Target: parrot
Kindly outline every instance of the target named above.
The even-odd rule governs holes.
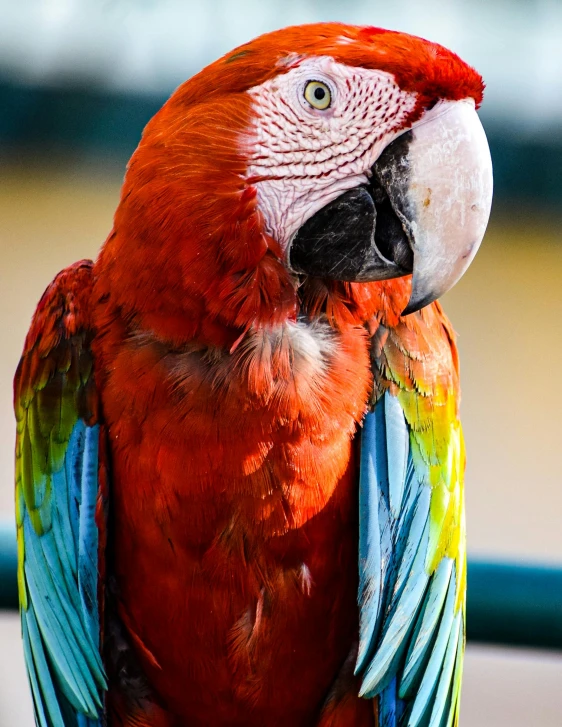
[[[458,723],[465,633],[466,552],[463,486],[465,455],[459,412],[459,364],[454,332],[438,301],[463,275],[483,239],[492,204],[492,168],[488,144],[478,113],[485,85],[477,71],[443,46],[402,32],[340,23],[317,23],[272,31],[228,53],[183,83],[148,123],[128,165],[111,230],[96,260],[82,260],[59,272],[38,303],[15,377],[18,582],[24,654],[37,727],[449,727]]]

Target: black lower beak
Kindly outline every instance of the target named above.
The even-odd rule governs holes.
[[[374,171],[370,185],[348,190],[316,213],[299,229],[292,242],[289,254],[290,267],[296,272],[340,281],[361,282],[387,279],[401,276],[411,273],[413,269],[413,252],[403,226],[392,206],[388,196]]]

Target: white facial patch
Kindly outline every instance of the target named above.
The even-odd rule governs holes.
[[[346,190],[367,183],[371,168],[383,149],[397,136],[405,130],[404,122],[415,106],[416,94],[404,92],[389,73],[341,64],[329,57],[315,57],[306,59],[293,69],[249,90],[253,101],[254,121],[249,134],[243,141],[248,160],[247,177],[257,190],[258,205],[264,217],[267,230],[285,249],[293,236],[306,220]],[[327,85],[331,93],[331,105],[324,110],[315,109],[305,100],[305,88],[311,80]]]

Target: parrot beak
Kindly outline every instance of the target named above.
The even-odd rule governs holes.
[[[294,237],[289,253],[290,266],[294,271],[327,278],[358,282],[381,280],[413,273],[411,297],[402,315],[412,313],[440,297],[460,279],[475,255],[484,235],[490,213],[492,194],[492,166],[486,136],[471,100],[441,102],[428,112],[412,129],[396,138],[381,154],[372,169],[371,184],[349,190],[320,210],[302,225]]]
[[[397,139],[384,150],[374,166],[374,173],[387,193],[396,214],[402,223],[413,252],[413,274],[411,296],[403,315],[411,313],[435,300],[450,289],[465,272],[475,255],[484,236],[490,213],[492,197],[492,164],[487,140],[472,101],[441,103],[410,131]]]

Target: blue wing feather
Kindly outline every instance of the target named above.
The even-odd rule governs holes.
[[[78,572],[74,573],[69,559],[57,545],[65,536],[59,522],[65,517],[58,512],[49,531],[40,536],[36,534],[27,516],[24,520],[25,559],[25,575],[30,597],[29,609],[21,611],[28,628],[37,666],[38,654],[42,654],[42,662],[50,662],[51,672],[57,676],[53,681],[74,709],[93,719],[97,718],[102,706],[101,693],[106,687],[99,649],[99,623],[95,590],[97,586],[97,530],[95,526],[93,509],[98,488],[97,477],[91,474],[97,471],[97,445],[98,427],[86,427],[93,433],[86,437],[87,446],[81,448],[83,461],[88,463],[89,469],[87,473],[73,462],[72,477],[80,476]],[[46,701],[47,714],[54,724],[59,715],[52,714],[53,700]],[[55,486],[64,484],[64,478],[53,477]],[[40,683],[43,690],[47,673],[44,669]],[[58,494],[51,502],[55,509],[59,503]],[[83,508],[84,503],[89,503],[91,508]],[[36,618],[38,627],[32,628]]]
[[[72,548],[76,551],[79,540],[79,519],[81,492],[81,469],[84,456],[85,436],[86,424],[82,420],[78,420],[71,434],[65,459],[65,469],[67,481],[67,487],[62,494],[67,499],[68,505],[69,521],[72,531]]]
[[[361,440],[360,479],[360,578],[358,599],[360,608],[360,636],[356,669],[362,680],[360,696],[379,699],[379,720],[381,727],[448,727],[448,720],[454,711],[453,692],[454,673],[460,658],[458,644],[463,632],[462,612],[458,609],[456,567],[453,559],[443,557],[434,573],[428,572],[427,557],[430,544],[430,522],[431,490],[426,471],[415,465],[408,425],[398,398],[387,391],[365,419]]]
[[[97,566],[98,550],[98,529],[95,522],[95,513],[98,490],[98,457],[99,425],[86,428],[84,454],[84,462],[81,481],[81,501],[79,519],[79,559],[78,580],[82,611],[85,627],[90,636],[91,644],[96,649],[89,652],[97,656],[96,665],[101,670],[101,663],[99,659],[99,618],[97,598],[98,576]]]
[[[434,645],[426,668],[423,674],[421,683],[417,692],[410,717],[410,724],[419,724],[424,713],[428,707],[436,689],[439,683],[439,675],[443,668],[445,656],[453,629],[455,594],[455,585],[450,581],[445,605],[441,619],[436,641]]]
[[[40,647],[41,639],[34,614],[31,610],[28,618],[22,620],[22,630],[25,656],[35,707],[36,719],[41,727],[47,727],[51,724],[55,727],[64,727],[62,716],[43,649]],[[49,722],[46,715],[49,714]]]
[[[435,697],[433,701],[433,707],[430,720],[430,727],[439,727],[444,720],[449,720],[449,716],[446,711],[451,699],[450,699],[453,686],[453,674],[455,667],[455,663],[459,657],[458,644],[461,637],[462,625],[462,613],[458,612],[454,618],[444,653]]]
[[[387,519],[379,517],[379,492],[376,467],[377,453],[386,460],[386,452],[381,452],[377,444],[376,414],[367,416],[363,426],[360,473],[360,498],[359,503],[360,513],[359,550],[360,567],[359,572],[359,601],[362,606],[360,613],[360,641],[356,667],[356,671],[361,671],[372,651],[371,646],[376,637],[376,628],[379,623],[378,615],[380,607],[383,564],[382,560],[383,536],[379,522],[385,523]],[[389,540],[387,532],[384,539]]]
[[[99,534],[95,516],[99,490],[98,476],[100,427],[94,416],[96,397],[92,382],[82,376],[82,372],[91,370],[91,354],[86,343],[86,335],[77,325],[78,295],[86,293],[92,264],[80,263],[61,274],[48,289],[38,308],[15,380],[15,404],[18,432],[16,451],[16,489],[20,599],[24,652],[35,709],[36,723],[41,727],[101,727],[104,713],[103,702],[107,685],[100,652],[99,583]],[[65,328],[67,317],[75,323],[71,333]],[[72,304],[71,312],[66,307],[68,289]]]
[[[379,701],[379,727],[394,727],[397,723],[399,717],[399,713],[397,710],[398,705],[397,694],[397,685],[395,678],[381,693],[381,697]]]
[[[403,426],[403,413],[396,397],[389,396],[384,398],[384,408],[388,475],[390,508],[393,518],[397,519],[400,513],[406,478],[406,472],[408,460],[409,442],[408,430]]]
[[[430,651],[429,646],[435,634],[444,603],[453,568],[453,561],[449,558],[444,558],[439,565],[427,593],[427,601],[421,612],[415,632],[408,652],[400,687],[400,695],[404,698],[410,694],[409,689],[421,680],[420,671],[425,668]]]

